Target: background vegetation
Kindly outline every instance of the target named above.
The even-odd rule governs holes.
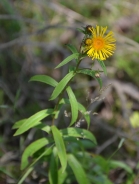
[[[54,102],[48,101],[52,91],[51,87],[35,82],[29,83],[29,78],[36,74],[46,74],[54,78],[59,81],[67,72],[68,68],[66,65],[60,69],[54,70],[52,69],[71,53],[65,45],[72,42],[78,49],[83,38],[83,34],[77,31],[77,28],[88,25],[96,26],[97,25],[108,26],[108,29],[114,32],[117,42],[117,48],[114,56],[106,61],[108,76],[101,75],[103,82],[103,90],[99,94],[99,88],[96,81],[86,77],[80,76],[72,84],[78,100],[86,106],[89,106],[94,112],[91,117],[91,125],[90,129],[97,138],[98,146],[89,151],[93,155],[99,155],[107,159],[111,157],[120,162],[117,162],[118,167],[112,169],[108,174],[109,179],[116,184],[135,184],[139,183],[139,120],[139,29],[139,4],[138,0],[88,0],[84,1],[62,0],[55,1],[41,0],[2,0],[0,3],[0,96],[0,184],[7,184],[16,183],[19,177],[23,174],[20,170],[20,164],[21,154],[28,144],[40,136],[41,132],[37,132],[33,129],[23,136],[13,137],[14,131],[12,128],[13,124],[20,119],[26,118],[42,109],[54,106]],[[39,167],[37,171],[32,172],[26,183],[30,184],[43,183],[44,173],[43,167]],[[81,63],[86,68],[91,65],[92,61],[88,58]],[[63,123],[69,121],[67,117],[60,115],[63,120],[60,126],[65,127]],[[123,137],[125,140],[121,148],[116,152],[120,141]],[[128,166],[125,170],[124,166],[119,167],[122,162]],[[99,66],[95,62],[95,68],[99,70]],[[83,122],[81,127],[86,127]],[[99,161],[101,166],[103,162]],[[50,123],[48,118],[48,124]]]

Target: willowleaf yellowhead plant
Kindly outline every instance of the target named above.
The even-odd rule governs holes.
[[[79,74],[89,75],[98,81],[100,88],[102,88],[102,82],[99,73],[100,71],[95,70],[94,71],[92,67],[88,68],[80,68],[80,64],[83,59],[88,56],[100,64],[102,71],[106,74],[106,69],[105,65],[103,61],[114,54],[116,40],[115,40],[112,30],[106,34],[107,27],[103,27],[99,26],[93,27],[89,25],[82,29],[78,29],[85,35],[81,43],[79,51],[72,45],[66,45],[71,50],[72,54],[62,61],[56,68],[59,68],[73,60],[75,60],[75,66],[70,68],[69,72],[66,74],[60,82],[58,82],[49,76],[45,75],[37,75],[32,77],[29,81],[37,81],[42,82],[53,87],[53,91],[50,97],[50,100],[55,100],[57,97],[57,102],[54,108],[45,109],[40,111],[28,118],[19,121],[14,124],[13,129],[17,129],[14,136],[20,135],[32,128],[37,128],[35,129],[42,130],[48,134],[42,134],[43,136],[31,143],[24,151],[22,155],[21,162],[21,170],[26,169],[25,172],[18,182],[18,184],[24,183],[29,174],[37,168],[37,166],[43,162],[47,162],[46,174],[45,172],[46,183],[55,184],[60,184],[77,182],[80,184],[89,184],[93,183],[98,184],[100,183],[98,177],[103,178],[103,183],[109,184],[111,183],[107,177],[108,167],[109,167],[105,162],[100,156],[92,157],[90,153],[84,150],[89,148],[91,149],[95,147],[97,144],[95,136],[89,131],[90,120],[90,116],[86,108],[82,104],[78,102],[70,84],[74,77]],[[69,125],[64,129],[60,129],[56,126],[60,122],[57,122],[59,114],[61,109],[65,104],[70,107],[71,111],[71,119]],[[79,111],[87,123],[87,129],[80,128]],[[51,125],[48,125],[41,120],[49,116],[53,119]],[[106,167],[105,167],[104,171],[100,169],[98,173],[96,168],[92,169],[93,165],[97,165],[101,168],[102,160]],[[30,164],[28,160],[32,156],[32,161]],[[67,94],[67,98],[64,98],[65,91]]]

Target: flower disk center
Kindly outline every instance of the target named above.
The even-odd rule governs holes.
[[[103,49],[105,45],[105,43],[104,38],[94,38],[93,43],[94,49],[99,50]]]

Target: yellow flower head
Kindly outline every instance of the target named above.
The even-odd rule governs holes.
[[[116,39],[115,39],[112,31],[111,31],[106,35],[104,35],[107,29],[107,27],[104,27],[96,26],[96,28],[90,27],[89,25],[88,30],[90,31],[91,35],[92,36],[90,36],[84,40],[84,44],[85,44],[83,51],[88,53],[86,54],[93,59],[105,60],[112,55],[113,55],[115,49],[115,45]]]

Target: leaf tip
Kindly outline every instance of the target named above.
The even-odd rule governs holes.
[[[49,99],[49,101],[53,100],[53,99],[52,95]]]
[[[13,136],[17,136],[18,135],[16,131]]]
[[[18,130],[20,129],[18,129],[14,134],[13,136],[17,136],[21,134]]]

